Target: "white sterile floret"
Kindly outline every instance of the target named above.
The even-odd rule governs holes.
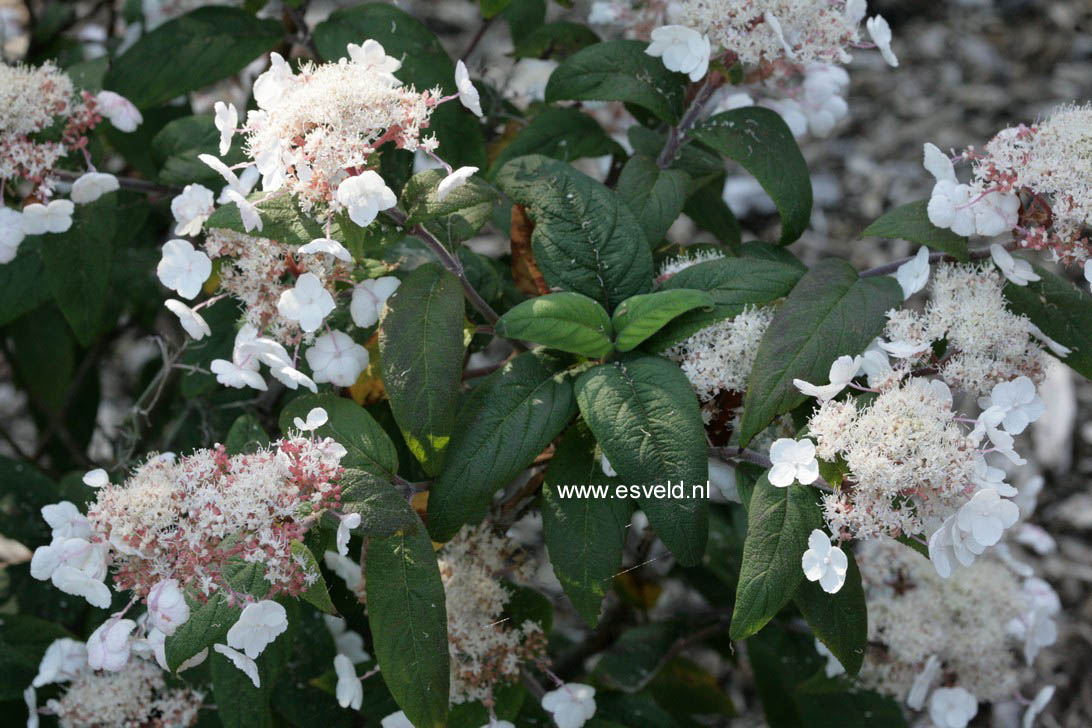
[[[933,692],[929,705],[929,715],[936,728],[965,728],[978,711],[978,702],[974,695],[959,686],[952,688],[940,688]]]
[[[247,233],[253,230],[261,231],[263,227],[263,222],[256,206],[237,190],[229,187],[222,194],[223,201],[233,203],[237,206],[244,229]]]
[[[1028,706],[1022,717],[1021,728],[1033,728],[1036,719],[1053,697],[1056,689],[1055,686],[1047,686],[1040,689],[1034,698]]]
[[[320,254],[325,253],[345,262],[351,263],[353,259],[351,253],[339,242],[330,238],[317,238],[299,247],[297,252],[301,254]]]
[[[22,214],[18,211],[11,208],[0,206],[0,264],[9,262],[14,259],[25,236]]]
[[[337,654],[334,659],[334,666],[337,677],[335,692],[338,703],[342,708],[350,708],[355,711],[360,709],[363,699],[363,687],[361,681],[358,677],[352,660],[344,654]]]
[[[1000,422],[1001,427],[1007,432],[1013,435],[1021,434],[1030,423],[1037,421],[1045,411],[1045,404],[1036,392],[1035,384],[1025,375],[1007,382],[1000,382],[994,386],[989,397],[979,398],[979,405],[984,408],[1000,408],[1002,416]]]
[[[283,292],[279,298],[278,307],[279,314],[289,320],[298,321],[301,329],[308,333],[315,331],[321,326],[324,319],[335,307],[334,299],[318,277],[309,272],[301,275],[297,280],[294,287]]]
[[[212,213],[214,209],[214,200],[212,191],[199,184],[193,183],[183,188],[183,192],[172,199],[170,207],[176,223],[175,235],[192,236],[200,233],[204,223]]]
[[[98,112],[110,121],[112,125],[120,131],[128,133],[133,132],[143,121],[140,111],[126,98],[112,91],[104,90],[98,93],[96,97]]]
[[[821,401],[833,399],[847,386],[857,374],[861,365],[861,356],[842,355],[832,363],[829,372],[829,384],[823,385],[815,385],[800,379],[794,379],[793,383],[803,394],[816,397]]]
[[[342,332],[335,330],[318,338],[305,354],[308,363],[312,370],[314,382],[328,382],[341,387],[348,387],[353,385],[363,370],[368,366],[369,355],[366,349],[353,341],[351,337]]]
[[[378,278],[366,280],[354,287],[350,307],[350,314],[354,324],[362,328],[367,328],[376,324],[381,316],[386,302],[397,289],[401,282],[398,278],[391,276],[383,276]]]
[[[251,681],[255,688],[260,688],[260,678],[257,666],[255,661],[244,654],[223,644],[213,644],[214,651],[222,655],[231,662],[234,666],[245,674]]]
[[[182,298],[193,299],[200,291],[202,286],[211,274],[212,266],[211,260],[203,251],[195,250],[192,244],[183,239],[173,239],[162,245],[162,254],[156,270],[160,282],[166,287],[177,292]]]
[[[283,606],[273,600],[265,600],[246,605],[235,624],[227,632],[227,644],[234,648],[243,650],[248,658],[254,659],[258,657],[270,643],[288,629],[287,614]]]
[[[381,719],[381,728],[415,728],[406,715],[404,711],[399,711],[386,716]]]
[[[73,184],[70,196],[71,200],[78,204],[88,204],[98,199],[103,195],[119,189],[119,183],[116,177],[111,174],[91,171],[86,173],[77,179]]]
[[[293,423],[298,430],[302,432],[313,432],[328,422],[328,412],[323,408],[317,407],[312,409],[307,413],[306,420],[294,416]]]
[[[21,219],[24,233],[28,235],[37,235],[49,233],[62,233],[67,231],[71,228],[74,205],[71,200],[53,200],[47,204],[35,203],[23,207]]]
[[[974,212],[971,206],[972,192],[970,186],[947,180],[940,180],[934,186],[927,208],[928,217],[931,223],[937,227],[950,229],[958,235],[967,236],[975,234],[977,229]]]
[[[1018,490],[1004,481],[1005,473],[1003,469],[990,466],[985,456],[977,453],[974,463],[974,472],[972,480],[974,484],[983,489],[990,488],[996,489],[1001,496],[1012,497],[1018,495]]]
[[[52,683],[65,682],[71,680],[87,668],[87,648],[85,643],[68,638],[60,638],[52,642],[45,652],[39,665],[38,672],[32,683],[32,687],[37,688]]]
[[[891,48],[892,37],[892,33],[888,23],[882,16],[878,15],[870,18],[866,21],[866,27],[869,34],[876,46],[880,51],[885,61],[892,67],[897,67],[899,64],[898,60]]]
[[[1019,509],[1014,502],[1001,498],[996,489],[984,488],[980,490],[954,514],[945,519],[941,526],[930,536],[928,544],[929,557],[941,578],[947,578],[951,575],[956,562],[968,567],[985,549],[998,543],[1005,529],[1014,525],[1019,516]]]
[[[164,303],[165,307],[177,316],[181,325],[188,335],[195,340],[200,340],[206,336],[211,335],[211,329],[202,316],[182,302],[176,299],[167,299]]]
[[[483,113],[480,103],[480,96],[469,76],[468,69],[463,61],[459,60],[456,65],[455,78],[460,103],[466,108],[479,117],[483,117]]]
[[[477,172],[479,168],[471,166],[465,166],[455,170],[445,177],[438,185],[436,191],[436,199],[442,202],[453,190],[457,189],[465,184],[473,174]]]
[[[89,539],[92,533],[90,523],[74,504],[68,501],[63,501],[43,506],[41,512],[43,518],[52,529],[51,537],[55,540],[59,539],[78,538]],[[93,487],[101,487],[109,482],[105,471],[100,468],[87,472],[83,477],[83,482]]]
[[[328,550],[323,553],[323,562],[326,567],[344,581],[348,589],[354,591],[362,584],[362,576],[360,564],[347,557],[342,556],[335,551]]]
[[[1020,205],[1020,198],[1015,193],[1003,193],[995,190],[984,193],[976,193],[972,203],[975,220],[975,230],[978,235],[986,237],[993,237],[1009,231],[1018,225],[1018,216]]]
[[[1023,629],[1024,643],[1023,652],[1027,666],[1032,665],[1036,657],[1042,648],[1055,644],[1058,633],[1056,624],[1046,609],[1039,607],[1035,607],[1024,617]]]
[[[813,63],[807,67],[803,84],[803,96],[799,101],[800,108],[806,116],[809,130],[816,137],[827,137],[833,130],[837,122],[848,114],[848,104],[842,95],[849,85],[849,74],[841,67],[823,63]]]
[[[1017,285],[1025,286],[1030,282],[1040,280],[1040,276],[1035,273],[1030,263],[1026,260],[1014,257],[1001,245],[995,243],[990,246],[990,252],[992,260],[1002,272],[1007,280]]]
[[[831,594],[838,592],[844,584],[848,565],[847,556],[840,547],[832,545],[828,535],[820,529],[814,529],[808,537],[808,548],[802,555],[802,568],[806,578],[813,582],[818,581],[824,591]]]
[[[134,620],[113,618],[102,624],[92,633],[87,642],[88,665],[95,670],[120,671],[128,662],[132,645],[131,634],[136,627]]]
[[[372,223],[380,211],[394,207],[397,201],[393,192],[385,183],[382,177],[376,172],[369,170],[358,175],[347,178],[338,185],[336,195],[337,201],[344,206],[353,222],[362,227],[366,227]]]
[[[798,441],[790,438],[779,438],[770,447],[770,457],[772,464],[768,474],[769,482],[776,487],[787,487],[798,481],[805,485],[815,482],[819,476],[819,465],[815,456],[816,450],[814,442],[806,438]]]
[[[154,585],[148,594],[147,601],[149,620],[152,626],[167,636],[173,635],[175,631],[189,619],[190,611],[183,592],[176,579],[165,579]]]
[[[348,552],[348,544],[351,537],[351,530],[359,526],[361,522],[361,517],[359,513],[352,513],[341,517],[337,530],[335,542],[338,553],[342,556],[347,556]]]
[[[364,649],[363,637],[358,633],[349,629],[345,620],[340,617],[324,614],[323,618],[331,634],[334,639],[337,653],[347,656],[355,664],[369,661],[371,657]]]
[[[214,124],[220,134],[219,145],[219,154],[224,157],[230,149],[232,139],[238,126],[239,118],[238,112],[234,104],[226,104],[220,100],[214,103]]]
[[[279,53],[273,52],[270,56],[270,67],[256,78],[252,90],[255,101],[260,109],[268,110],[276,104],[284,94],[293,80],[293,74],[290,66]]]
[[[220,159],[210,154],[199,154],[198,159],[211,169],[219,174],[227,183],[217,198],[217,202],[221,204],[235,202],[239,208],[245,226],[249,223],[248,231],[253,228],[262,229],[260,217],[255,224],[254,217],[258,214],[256,207],[246,199],[256,184],[260,174],[256,166],[247,166],[240,177]],[[242,203],[237,202],[240,197],[245,201]]]
[[[691,80],[696,82],[706,75],[712,50],[709,38],[696,30],[682,25],[666,25],[653,30],[651,34],[651,42],[644,52],[648,55],[661,58],[664,65],[668,70],[688,74]]]
[[[253,369],[248,367],[239,365],[235,362],[222,359],[214,359],[210,365],[210,369],[219,383],[232,388],[243,388],[248,387],[264,391],[269,388],[257,369],[257,361]]]
[[[596,711],[595,689],[585,684],[577,683],[566,683],[560,687],[543,695],[541,702],[543,709],[550,713],[559,728],[581,728],[585,722],[593,717]]]
[[[900,266],[896,272],[896,279],[903,291],[904,299],[908,299],[915,293],[923,289],[928,281],[930,268],[929,263],[929,249],[923,246],[913,258]]]
[[[372,39],[368,39],[359,45],[351,43],[347,45],[347,52],[353,63],[361,67],[362,72],[380,77],[392,85],[398,85],[402,83],[392,75],[401,68],[401,61],[386,54],[382,44]]]

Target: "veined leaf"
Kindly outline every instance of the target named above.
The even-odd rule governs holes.
[[[702,290],[682,288],[673,289],[635,296],[625,300],[616,308],[612,318],[616,348],[620,351],[630,351],[655,333],[671,320],[688,311],[699,308],[710,310],[714,307],[714,300],[710,294]]]
[[[968,239],[955,233],[950,230],[936,227],[929,220],[927,210],[929,200],[921,200],[903,205],[884,214],[861,233],[862,238],[870,236],[901,239],[927,246],[932,249],[948,253],[957,259],[964,262],[968,260]]]
[[[532,298],[517,305],[504,314],[495,325],[495,333],[505,338],[530,341],[552,348],[592,358],[604,357],[612,348],[610,337],[611,327],[610,317],[599,303],[581,294],[572,292],[559,292]]]

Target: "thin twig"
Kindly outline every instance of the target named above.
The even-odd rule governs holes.
[[[678,125],[670,128],[667,141],[656,161],[659,169],[666,169],[674,160],[679,150],[687,140],[686,134],[698,120],[707,102],[719,86],[721,81],[721,75],[707,75],[704,82],[695,95],[693,100]]]
[[[117,177],[120,188],[153,194],[169,195],[173,196],[182,192],[181,188],[175,186],[158,184],[147,180],[125,177]],[[67,170],[54,170],[53,175],[60,179],[71,182],[81,177],[84,173]]]
[[[466,48],[461,57],[465,61],[474,51],[484,35],[491,25],[496,16],[491,17],[491,18],[483,20],[477,31]]]
[[[286,4],[285,8],[286,14],[289,16],[299,35],[298,42],[308,50],[316,61],[323,60],[314,40],[312,32],[305,19],[306,3],[298,9]]]

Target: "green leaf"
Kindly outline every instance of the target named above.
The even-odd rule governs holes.
[[[840,590],[834,594],[825,593],[818,582],[802,581],[793,597],[793,601],[816,636],[835,656],[851,676],[857,674],[861,667],[867,646],[868,631],[866,603],[860,574],[852,550],[847,547],[848,567],[845,582]]]
[[[690,132],[692,136],[736,161],[755,177],[776,205],[782,220],[781,244],[789,244],[798,239],[809,224],[812,205],[812,188],[807,165],[789,128],[777,113],[769,109],[758,107],[746,107],[718,114],[698,125]]]
[[[220,174],[198,159],[199,154],[210,154],[219,158],[220,131],[215,127],[212,115],[195,115],[173,120],[166,124],[152,139],[152,151],[160,166],[158,178],[163,184],[180,185],[199,183],[216,190],[225,184]],[[244,161],[240,150],[240,144],[237,137],[235,149],[222,159],[229,165]]]
[[[456,406],[460,391],[465,351],[464,334],[464,307],[461,287],[457,278],[438,264],[432,263],[417,267],[403,282],[387,302],[379,330],[379,346],[382,378],[394,417],[410,450],[430,476],[436,475],[442,468],[455,420]]]
[[[740,444],[745,445],[777,416],[798,406],[808,399],[791,383],[795,377],[812,383],[828,382],[830,365],[840,356],[859,354],[883,331],[888,310],[901,306],[903,299],[902,290],[894,278],[887,276],[861,278],[846,261],[826,258],[804,275],[775,315],[759,347],[748,384],[741,425]]]
[[[724,175],[724,162],[719,154],[698,143],[690,143],[681,147],[675,159],[671,161],[669,169],[680,170],[686,173],[691,183],[691,193],[699,187]],[[635,155],[643,156],[654,160],[658,158],[666,143],[667,135],[636,124],[627,129],[627,136]],[[719,199],[722,193],[723,181],[716,193]]]
[[[31,237],[23,241],[14,260],[0,266],[0,326],[5,326],[25,314],[33,310],[50,298],[49,288],[44,283],[44,269],[39,250],[38,238]]]
[[[622,101],[645,108],[666,123],[676,123],[681,117],[687,80],[685,75],[668,71],[660,60],[646,54],[647,43],[634,40],[613,40],[589,46],[569,57],[552,73],[546,87],[545,100],[549,103],[566,100],[605,101]]]
[[[397,451],[389,436],[367,411],[350,400],[330,394],[314,395],[300,395],[288,403],[281,412],[278,423],[283,434],[294,428],[294,417],[305,421],[308,411],[319,406],[327,411],[329,421],[314,432],[320,437],[331,437],[347,449],[348,453],[341,461],[342,466],[348,468],[358,468],[382,477],[395,473],[398,465]]]
[[[47,417],[62,417],[69,389],[76,370],[77,360],[76,342],[66,321],[55,306],[49,305],[39,308],[19,318],[8,327],[10,359],[20,389],[27,393]]]
[[[401,708],[415,726],[443,728],[447,718],[449,690],[449,660],[445,595],[432,545],[419,520],[415,518],[416,525],[383,538],[372,538],[368,545],[365,577],[369,622],[376,656],[384,681]]]
[[[206,603],[202,604],[188,597],[191,611],[189,619],[172,635],[167,637],[165,643],[165,653],[168,666],[171,671],[176,671],[181,664],[217,642],[223,642],[229,629],[237,620],[241,612],[239,606],[231,606],[221,592],[216,592]]]
[[[538,155],[530,155],[509,162],[498,174],[497,180],[502,189],[513,201],[526,207],[535,224],[532,236],[532,246],[536,262],[549,286],[581,293],[596,300],[609,311],[626,298],[650,290],[653,271],[652,257],[639,224],[627,206],[610,190],[567,164]]]
[[[434,540],[447,541],[466,523],[475,523],[483,517],[495,492],[514,478],[560,433],[576,412],[571,377],[564,371],[567,362],[538,349],[520,355],[481,381],[464,400],[461,406],[445,469],[429,488],[428,526]]]
[[[681,657],[676,657],[663,667],[648,687],[659,704],[674,715],[719,715],[730,716],[735,714],[733,703],[720,686],[717,679],[709,671],[688,659]]]
[[[616,186],[617,193],[636,215],[651,246],[659,243],[682,211],[691,182],[690,177],[683,171],[676,169],[661,170],[654,159],[643,155],[635,155],[629,159],[623,168]]]
[[[794,485],[784,488],[775,487],[768,481],[768,473],[764,473],[756,484],[748,505],[748,522],[741,570],[730,628],[731,639],[744,639],[756,633],[790,601],[804,577],[801,561],[811,531],[823,526],[817,491],[809,487]]]
[[[1049,337],[1072,350],[1062,361],[1086,378],[1092,378],[1092,296],[1083,284],[1078,287],[1037,265],[1033,265],[1035,272],[1041,277],[1040,281],[1030,283],[1026,286],[1019,286],[1007,281],[1003,292],[1013,313],[1025,315]]]
[[[506,9],[512,0],[480,0],[480,4],[483,18],[489,19]]]
[[[611,324],[610,317],[599,303],[579,293],[560,292],[532,298],[517,305],[504,314],[495,324],[495,333],[505,338],[535,342],[551,348],[592,358],[601,358],[613,349],[610,338]]]
[[[735,250],[741,243],[742,231],[734,214],[723,198],[725,176],[721,175],[701,187],[687,199],[683,212],[692,219],[698,227],[711,233],[719,241]]]
[[[648,349],[660,351],[711,325],[736,316],[748,307],[769,304],[789,294],[802,276],[802,270],[789,264],[754,258],[733,258],[729,257],[695,264],[667,279],[663,284],[663,290],[696,289],[709,293],[713,301],[712,309],[692,310],[673,320],[649,341]]]
[[[673,362],[657,356],[631,356],[614,362],[597,366],[581,374],[576,383],[576,397],[581,413],[613,467],[625,483],[643,487],[636,498],[659,537],[682,565],[693,566],[701,561],[707,541],[707,505],[703,495],[695,495],[691,489],[707,484],[707,461],[705,432],[697,400],[687,379]],[[651,491],[654,486],[666,486],[669,482],[676,487],[681,483],[682,497]]]
[[[400,202],[408,214],[406,225],[411,226],[422,222],[427,229],[443,241],[452,246],[475,235],[488,220],[500,197],[497,191],[478,177],[472,177],[463,185],[449,192],[443,202],[437,199],[436,188],[446,175],[442,169],[425,170],[413,176],[404,187]]]
[[[706,291],[684,288],[673,288],[669,290],[635,296],[625,300],[615,309],[612,319],[616,348],[620,351],[630,351],[654,334],[675,317],[692,310],[700,308],[712,310],[714,306],[714,298]]]
[[[329,237],[344,243],[348,248],[352,240],[359,237],[361,229],[342,215],[335,216],[327,237],[326,227],[300,211],[293,197],[283,193],[256,206],[263,225],[262,230],[245,231],[237,206],[233,204],[221,205],[209,218],[205,225],[206,229],[224,228],[254,236],[278,241],[286,245],[301,246],[317,238]],[[383,223],[378,219],[366,228],[370,232]],[[252,202],[266,196],[260,192],[250,196]]]
[[[548,107],[536,115],[527,126],[502,148],[492,164],[490,174],[494,175],[510,160],[526,155],[539,154],[566,162],[581,158],[602,156],[622,153],[621,147],[609,137],[595,119],[577,109]]]
[[[621,566],[630,510],[628,501],[606,497],[561,497],[559,489],[574,485],[609,484],[609,479],[604,476],[594,455],[595,441],[586,427],[574,426],[563,437],[545,474],[541,500],[544,538],[553,570],[566,595],[576,610],[591,627],[597,626],[602,602]]]
[[[927,210],[929,200],[922,200],[903,205],[884,214],[862,232],[861,237],[875,237],[901,239],[927,246],[932,249],[946,252],[962,262],[968,261],[968,239],[955,233],[950,230],[936,227],[929,220]]]
[[[629,693],[637,692],[647,685],[670,657],[669,650],[682,633],[682,625],[675,622],[654,622],[649,624],[632,627],[622,633],[620,638],[602,654],[593,674],[611,687]]]
[[[269,445],[270,440],[268,435],[261,426],[257,418],[249,413],[240,416],[234,421],[224,441],[226,451],[230,455],[253,452]]]
[[[280,23],[273,20],[259,19],[239,8],[213,6],[200,8],[166,22],[142,36],[116,60],[105,76],[104,87],[120,94],[141,109],[161,104],[187,92],[199,89],[235,74],[256,58],[270,50],[281,40],[283,33]]]
[[[516,46],[513,55],[517,58],[542,58],[559,59],[567,57],[584,48],[600,42],[598,35],[584,24],[562,21],[540,25],[529,32]]]
[[[512,0],[511,4],[503,11],[502,15],[509,27],[512,40],[514,45],[518,45],[537,28],[544,24],[546,11],[546,0]]]
[[[116,193],[110,193],[89,204],[76,206],[71,228],[65,233],[40,235],[40,252],[44,268],[45,281],[80,344],[87,348],[97,337],[104,313],[114,246]]]
[[[336,615],[337,611],[330,598],[327,586],[318,563],[312,551],[300,541],[293,540],[289,546],[292,554],[302,566],[305,572],[316,575],[316,579],[310,587],[300,594],[300,598],[318,609],[329,614]]]
[[[347,468],[341,480],[342,494],[341,502],[343,513],[360,513],[362,518],[360,528],[366,535],[383,538],[390,536],[397,531],[415,527],[420,520],[413,511],[406,508],[406,499],[396,487],[388,481],[364,470]]]

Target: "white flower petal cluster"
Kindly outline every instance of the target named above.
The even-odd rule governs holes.
[[[77,179],[73,184],[70,196],[73,203],[80,204],[87,204],[95,201],[105,194],[119,189],[119,183],[116,177],[111,174],[89,171]]]
[[[230,647],[243,650],[248,658],[255,659],[263,652],[266,647],[288,628],[286,608],[271,599],[248,604],[242,611],[238,619],[227,633],[227,643]]]
[[[999,543],[1005,529],[1015,524],[1019,517],[1019,508],[1011,501],[1002,498],[995,488],[985,488],[977,491],[955,514],[948,517],[938,529],[930,536],[928,545],[930,558],[940,576],[946,579],[950,576],[957,562],[967,567],[988,548]]]
[[[913,258],[900,266],[897,270],[895,276],[903,291],[904,299],[908,299],[915,293],[925,288],[928,281],[930,269],[929,262],[929,250],[924,245]]]
[[[323,562],[326,567],[344,581],[348,589],[355,592],[362,584],[363,579],[360,564],[345,556],[340,555],[335,551],[326,551],[323,555]]]
[[[378,278],[366,280],[354,287],[350,307],[350,314],[354,323],[361,328],[367,328],[376,324],[379,320],[386,302],[398,288],[401,282],[398,278],[391,276],[383,276]]]
[[[371,657],[364,649],[363,637],[358,633],[348,629],[347,623],[342,618],[330,615],[323,615],[324,620],[330,632],[334,639],[337,653],[348,657],[354,665],[369,661]],[[355,567],[359,574],[359,564]]]
[[[808,548],[802,556],[802,568],[806,578],[813,583],[817,581],[825,592],[832,594],[836,593],[843,587],[848,567],[848,558],[840,547],[832,545],[829,537],[822,530],[814,529],[808,537]]]
[[[351,530],[360,526],[361,521],[361,517],[359,513],[352,513],[341,517],[336,533],[336,537],[335,542],[338,553],[342,556],[347,556],[348,552],[348,544],[351,537]]]
[[[298,248],[298,253],[311,255],[323,253],[331,255],[339,260],[349,263],[353,261],[352,254],[339,242],[330,238],[318,238]]]
[[[185,186],[181,194],[171,200],[171,210],[176,223],[175,234],[182,236],[194,236],[200,233],[206,220],[210,217],[214,209],[214,200],[212,191],[199,184],[194,183]]]
[[[0,206],[0,264],[9,262],[14,259],[25,236],[22,214],[18,211],[11,208]]]
[[[298,322],[302,330],[309,333],[317,330],[327,315],[335,309],[334,300],[319,278],[311,273],[304,273],[297,279],[294,288],[283,291],[278,304],[278,311],[284,318]]]
[[[794,386],[805,395],[815,397],[822,401],[833,399],[856,377],[861,365],[861,357],[844,355],[832,362],[829,372],[830,384],[820,385],[815,385],[800,379],[793,379]]]
[[[456,85],[460,102],[463,106],[480,118],[484,115],[480,103],[480,96],[469,76],[468,70],[464,62],[460,59],[456,64],[455,77]]]
[[[33,203],[24,207],[22,211],[21,218],[24,233],[28,235],[39,235],[49,233],[62,233],[68,231],[71,227],[73,222],[72,217],[74,210],[73,201],[60,199],[51,201],[47,204]]]
[[[108,548],[106,544],[91,542],[92,530],[89,522],[71,502],[65,501],[42,507],[42,516],[52,528],[52,542],[35,550],[31,560],[30,569],[32,577],[41,581],[50,580],[55,587],[68,594],[85,598],[92,605],[101,608],[109,607],[111,600],[110,590],[104,583],[108,565]]]
[[[815,456],[816,450],[814,442],[807,438],[796,440],[789,438],[780,438],[773,443],[770,449],[770,458],[772,465],[768,473],[769,482],[776,487],[787,487],[798,481],[805,485],[815,482],[819,476],[819,465]]]
[[[195,340],[200,340],[207,336],[211,335],[211,329],[203,317],[192,308],[177,299],[169,299],[164,302],[165,307],[177,316],[181,325],[188,335]]]
[[[312,432],[316,430],[327,423],[329,419],[327,411],[323,408],[317,407],[312,409],[308,412],[305,420],[298,417],[293,418],[293,423],[298,430],[302,432]]]
[[[114,127],[123,132],[129,133],[134,131],[143,121],[140,111],[127,99],[113,91],[103,90],[96,95],[97,109],[101,115],[109,120]]]
[[[148,617],[149,621],[154,628],[166,636],[170,636],[189,619],[190,609],[177,579],[165,579],[153,586],[147,595]]]
[[[1025,375],[1008,382],[1000,382],[994,386],[990,396],[979,399],[979,405],[987,410],[997,408],[1001,416],[1000,425],[1007,432],[1014,435],[1022,433],[1030,423],[1037,421],[1045,411],[1045,404],[1038,395],[1034,383]]]
[[[929,705],[929,715],[936,728],[965,728],[978,711],[978,702],[973,694],[961,687],[939,688],[933,692]]]
[[[173,239],[162,245],[162,255],[156,269],[157,276],[162,284],[187,299],[195,298],[210,275],[212,268],[211,259],[202,251],[196,250],[190,242],[180,239]]]
[[[949,229],[959,235],[967,236],[975,234],[990,237],[1006,232],[1017,225],[1020,202],[1019,197],[1015,193],[981,189],[971,185],[959,183],[951,159],[933,144],[927,142],[924,146],[924,166],[936,179],[927,208],[929,220],[938,227]]]
[[[880,14],[866,20],[866,28],[872,40],[880,51],[886,63],[892,67],[897,67],[899,64],[898,60],[891,48],[892,34],[890,27],[886,20]]]
[[[133,643],[131,634],[136,627],[134,620],[113,618],[104,623],[91,634],[87,642],[88,665],[95,670],[106,670],[116,672],[122,670],[128,662]]]
[[[558,688],[543,695],[541,702],[543,709],[550,713],[559,728],[579,728],[594,716],[597,707],[594,698],[596,692],[594,688],[585,684],[577,683],[566,683]]]
[[[224,157],[230,149],[232,139],[238,126],[239,118],[238,112],[234,104],[226,104],[220,100],[214,103],[214,125],[220,134],[219,147],[219,154]]]
[[[39,665],[38,672],[32,683],[32,687],[37,688],[53,683],[69,681],[75,678],[88,667],[87,660],[88,653],[86,644],[69,638],[60,638],[52,642],[47,648]]]
[[[335,693],[338,704],[343,708],[349,708],[355,711],[360,709],[363,699],[363,687],[360,679],[357,675],[355,667],[351,659],[345,655],[339,654],[334,657],[334,666],[337,677]]]
[[[397,201],[393,192],[378,173],[369,170],[355,176],[349,177],[337,185],[336,200],[343,205],[352,221],[363,228],[370,225],[375,219],[379,212],[394,207]]]
[[[682,25],[667,25],[654,29],[651,34],[651,42],[644,52],[648,55],[661,58],[667,70],[687,74],[691,81],[697,82],[706,75],[712,51],[711,43],[708,37],[697,31]]]
[[[990,246],[991,258],[1004,275],[1006,279],[1017,285],[1026,286],[1029,282],[1038,281],[1042,278],[1036,273],[1028,261],[1014,257],[1001,245],[995,243]]]
[[[312,370],[314,382],[328,382],[340,387],[351,387],[368,365],[369,355],[366,349],[358,344],[347,334],[334,330],[327,334],[317,338],[313,346],[308,349],[305,355],[307,361]]]

